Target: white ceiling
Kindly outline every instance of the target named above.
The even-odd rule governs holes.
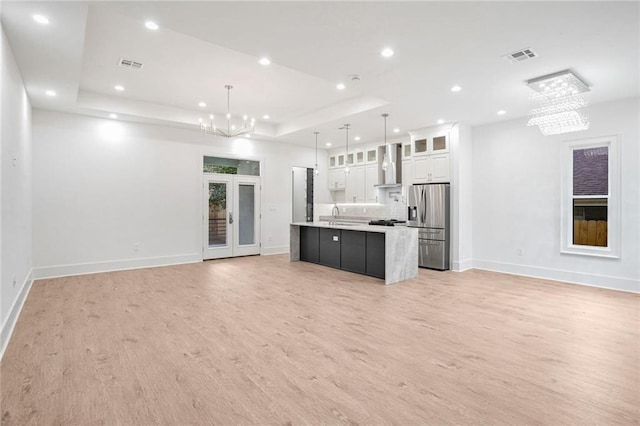
[[[436,124],[437,119],[474,125],[524,116],[532,106],[524,80],[570,68],[589,83],[591,104],[640,95],[639,40],[639,2],[301,2],[2,2],[2,23],[24,79],[33,106],[103,116],[115,111],[121,119],[192,127],[211,112],[222,117],[226,110],[225,84],[232,84],[231,112],[258,118],[257,137],[313,146],[315,130],[321,131],[320,140],[344,144],[344,134],[337,129],[344,123],[352,123],[351,133],[363,142],[382,139],[383,123],[380,113],[389,112],[389,129],[400,128],[402,132]],[[540,57],[512,65],[501,56],[530,46]],[[121,57],[143,62],[142,70],[123,69],[116,64]],[[34,13],[47,15],[51,23],[42,27],[31,19]],[[380,56],[382,47],[392,47],[396,54],[388,60]],[[143,24],[150,19],[161,25],[159,31],[149,31]],[[271,58],[272,64],[266,68],[257,62],[262,55]],[[50,88],[59,94],[53,99],[43,93]],[[449,90],[456,83],[464,88],[457,94]],[[345,91],[335,90],[339,81],[348,85]],[[361,81],[350,81],[350,74],[360,74]],[[125,92],[113,91],[116,84],[124,85]],[[200,100],[209,104],[204,110],[196,106]],[[500,108],[508,111],[504,117],[495,115]]]

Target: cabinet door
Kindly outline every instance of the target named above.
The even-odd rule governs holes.
[[[443,154],[435,154],[430,156],[430,172],[430,181],[441,182],[450,182],[450,176],[449,153]]]
[[[449,140],[448,133],[440,134],[433,136],[429,138],[429,148],[428,146],[429,153],[435,154],[439,154],[449,152]]]
[[[319,228],[319,263],[323,265],[340,268],[341,250],[341,230],[335,229]]]
[[[337,159],[335,155],[329,157],[329,168],[335,168],[337,165]]]
[[[385,233],[367,232],[366,239],[366,263],[365,267],[366,269],[365,273],[368,275],[384,279],[385,277]]]
[[[365,171],[363,166],[357,166],[350,168],[350,173],[346,175],[346,179],[345,202],[350,203],[360,203],[364,202],[365,196],[365,179],[364,175]]]
[[[355,164],[355,153],[353,152],[351,152],[346,155],[346,164],[350,166]]]
[[[402,144],[402,159],[405,160],[412,158],[413,149],[412,147],[412,143],[410,142],[406,142]]]
[[[364,165],[365,163],[365,153],[363,150],[359,149],[354,151],[355,157],[355,164],[358,165]]]
[[[426,155],[428,151],[428,138],[426,137],[415,137],[412,143],[413,155]]]
[[[407,161],[402,161],[402,184],[406,186],[414,184],[414,161],[410,160],[405,160]]]
[[[341,230],[342,241],[341,246],[341,269],[357,273],[364,274],[366,269],[366,232]]]
[[[429,158],[425,156],[420,158],[413,158],[414,171],[413,169],[414,174],[413,179],[414,183],[423,183],[428,182],[429,176]]]
[[[375,187],[379,182],[379,176],[378,174],[379,170],[377,164],[372,164],[365,166],[365,202],[370,203],[377,203],[377,188]]]
[[[334,169],[330,169],[327,174],[329,190],[343,190],[345,187],[345,175],[344,168],[338,168]]]
[[[319,261],[319,228],[300,226],[300,260],[309,262],[318,263]]]
[[[375,147],[373,148],[368,148],[365,153],[365,156],[366,164],[377,164],[377,148]]]
[[[345,156],[344,154],[340,154],[338,155],[337,156],[337,167],[344,167],[345,165]]]

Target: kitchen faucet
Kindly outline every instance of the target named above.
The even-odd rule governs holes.
[[[338,204],[334,204],[332,211],[333,224],[335,225],[337,217],[339,216],[339,209],[337,205]]]

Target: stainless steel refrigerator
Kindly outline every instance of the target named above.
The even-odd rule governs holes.
[[[408,219],[407,226],[419,228],[419,267],[446,270],[450,269],[450,184],[414,184],[409,189]]]

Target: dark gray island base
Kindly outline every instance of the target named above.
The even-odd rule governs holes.
[[[361,224],[331,225],[326,222],[303,222],[290,224],[290,261],[306,261],[384,279],[386,285],[417,277],[418,272],[418,232],[417,228],[373,226]]]

